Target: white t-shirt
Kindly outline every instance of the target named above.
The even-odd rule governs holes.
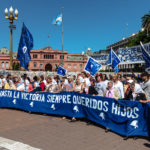
[[[52,84],[55,84],[53,85],[57,84],[56,80],[54,79],[52,79]]]
[[[105,81],[101,81],[102,83],[101,82],[102,86],[102,89],[103,93],[104,93],[108,85],[108,82],[110,81],[106,80]]]
[[[89,86],[91,86],[91,84],[89,78],[84,78],[84,81],[86,85],[85,87],[85,91],[87,94]]]
[[[120,98],[124,98],[124,92],[123,87],[123,83],[119,81],[116,82],[118,83],[113,83],[113,88],[116,88],[118,91],[120,95]]]
[[[44,79],[43,81],[46,87],[47,84],[47,81]]]
[[[103,93],[103,86],[102,88],[103,84],[102,82],[96,82],[95,87],[95,88],[99,95],[103,95],[104,91]]]
[[[83,83],[84,83],[84,80],[82,76],[79,76],[80,82]]]

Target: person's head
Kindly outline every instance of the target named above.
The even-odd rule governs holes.
[[[8,86],[12,86],[12,84],[13,84],[11,80],[9,80],[6,82],[10,85]]]
[[[73,81],[71,77],[69,77],[68,80],[69,83],[73,83],[71,82]]]
[[[82,77],[84,78],[88,77],[87,76],[86,72],[82,72]]]
[[[18,79],[17,77],[13,77],[13,82],[14,84],[17,83]]]
[[[52,83],[52,78],[51,77],[47,77],[47,83],[49,83],[47,84]]]
[[[116,75],[114,75],[112,79],[113,79],[114,82],[118,81],[118,76]]]
[[[73,80],[76,80],[76,76],[74,74],[73,76]]]
[[[99,75],[97,76],[96,77],[96,81],[98,82],[102,81],[102,77]]]
[[[86,73],[86,74],[89,79],[91,75],[89,74],[91,73]]]
[[[59,79],[60,79],[58,75],[54,75],[54,78],[53,78],[58,84]]]
[[[137,78],[135,74],[132,74],[131,79],[135,82],[137,82]]]
[[[102,77],[103,81],[107,80],[108,79],[106,74],[102,74]]]
[[[132,80],[131,79],[131,75],[126,75],[126,81]]]
[[[4,75],[1,75],[1,79],[4,79]]]
[[[147,72],[145,72],[141,74],[141,77],[143,81],[147,81],[149,78],[149,76]]]
[[[27,74],[24,74],[23,77],[23,79],[27,79]]]
[[[11,78],[11,74],[8,74],[7,76],[7,80],[10,80]]]
[[[44,76],[42,74],[40,77],[40,81],[43,81],[44,80]]]
[[[95,86],[95,84],[96,80],[94,78],[90,78],[90,80],[91,86]]]
[[[19,77],[16,79],[16,83],[20,83],[21,81],[21,77]]]
[[[113,86],[113,82],[111,81],[109,81],[107,87],[109,89],[111,89]]]
[[[38,80],[37,76],[34,76],[33,79],[34,81],[38,81]]]
[[[122,81],[122,75],[120,74],[118,74],[118,80],[121,81]]]
[[[27,77],[27,79],[29,82],[30,84],[31,82],[31,81],[30,77]]]
[[[135,88],[135,83],[133,83],[135,82],[131,83],[131,91],[134,92]]]
[[[62,78],[61,82],[62,86],[65,82],[65,78]]]
[[[109,74],[109,80],[112,80],[112,76],[113,75]]]
[[[80,78],[78,77],[76,81],[76,84],[79,85],[81,84]]]

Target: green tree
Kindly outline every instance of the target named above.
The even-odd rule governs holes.
[[[150,40],[150,35],[148,35],[147,36],[146,31],[139,31],[139,32],[134,38],[129,40],[128,44],[126,46],[128,47],[135,46],[140,44],[140,40],[142,43],[148,43]]]
[[[142,19],[142,27],[145,28],[146,31],[148,27],[149,29],[150,21],[150,11],[149,13],[144,15],[141,19]]]

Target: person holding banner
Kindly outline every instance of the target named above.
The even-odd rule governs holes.
[[[132,101],[139,100],[137,101],[142,100],[146,100],[146,97],[144,91],[141,89],[137,89],[134,82],[133,81],[130,85],[130,89],[127,96],[126,95],[126,100],[130,100]]]
[[[147,99],[150,99],[150,83],[149,76],[147,72],[146,72],[142,74],[141,75],[143,81],[142,88],[144,91],[146,95]]]
[[[98,93],[96,89],[95,88],[95,84],[96,80],[93,78],[90,79],[90,85],[91,83],[90,87],[89,85],[88,94],[95,96],[99,94]]]
[[[66,90],[65,78],[62,78],[61,83],[59,85],[60,92],[65,92]]]
[[[88,77],[86,72],[82,72],[82,74],[84,85],[85,89],[84,87],[84,91],[87,95],[88,91],[90,84],[91,86],[90,81]]]
[[[113,86],[113,82],[111,81],[109,81],[108,84],[106,91],[104,92],[104,96],[109,98],[113,98],[117,100],[121,97],[120,96],[118,90],[116,90]]]
[[[47,83],[45,92],[56,93],[60,91],[58,85],[59,84],[53,84],[52,82],[52,78],[50,77],[47,78]]]
[[[98,96],[103,96],[104,91],[103,90],[102,77],[101,75],[98,75],[94,78],[96,78],[96,81],[95,88],[98,93]]]
[[[79,77],[78,76],[74,89],[75,93],[76,92],[82,93],[84,88],[83,82],[82,84],[81,81]]]

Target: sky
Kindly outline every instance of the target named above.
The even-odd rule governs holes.
[[[23,21],[31,33],[33,37],[34,41],[34,45],[33,49],[40,49],[49,46],[53,49],[62,50],[62,30],[61,26],[56,26],[52,24],[54,18],[61,13],[63,6],[64,8],[64,18],[63,16],[64,24],[64,43],[63,41],[64,49],[71,53],[80,53],[87,50],[87,48],[91,48],[93,52],[94,51],[98,51],[101,49],[106,49],[107,46],[112,44],[120,40],[124,37],[127,37],[134,33],[138,32],[141,28],[141,17],[150,11],[150,0],[0,0],[0,48],[5,47],[10,48],[10,39],[9,20],[5,19],[5,15],[4,12],[5,8],[9,9],[11,5],[15,9],[17,8],[19,12],[18,20],[13,22],[16,26],[16,30],[13,31],[13,52],[17,51],[20,38],[22,25]]]

